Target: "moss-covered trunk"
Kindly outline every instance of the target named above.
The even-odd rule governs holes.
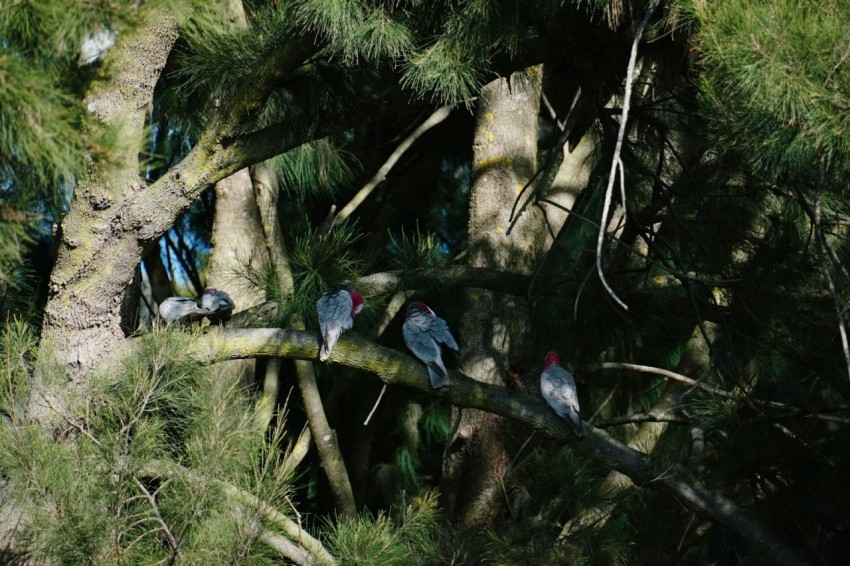
[[[545,222],[537,209],[529,208],[507,236],[510,211],[521,188],[532,176],[536,168],[537,131],[541,78],[540,68],[532,68],[525,72],[492,82],[484,88],[477,110],[469,230],[469,264],[478,267],[488,267],[521,274],[530,274],[542,252],[546,234]],[[474,528],[492,524],[502,513],[501,479],[512,457],[517,431],[503,418],[476,410],[465,410],[460,414],[452,449],[445,463],[444,493],[448,511],[463,528]],[[461,370],[481,382],[508,386],[512,373],[529,371],[534,353],[527,347],[530,309],[521,299],[481,290],[470,290],[467,297],[461,332]]]
[[[172,16],[159,12],[150,15],[146,23],[123,37],[111,51],[101,76],[92,83],[85,101],[88,112],[85,127],[95,130],[115,129],[119,150],[113,165],[102,168],[93,163],[88,177],[79,181],[70,210],[62,223],[59,253],[52,273],[42,335],[43,352],[48,352],[69,370],[75,384],[84,383],[85,377],[94,367],[120,350],[125,336],[121,326],[122,298],[148,243],[135,235],[131,219],[145,214],[130,205],[138,193],[147,190],[140,172],[139,153],[156,82],[177,37],[177,22]],[[60,389],[51,393],[46,383],[36,383],[28,414],[37,418],[43,417]]]

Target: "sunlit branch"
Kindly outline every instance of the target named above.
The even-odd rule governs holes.
[[[262,517],[282,530],[291,541],[298,541],[298,545],[273,545],[277,550],[287,552],[298,550],[286,556],[297,564],[307,565],[312,564],[335,565],[336,561],[319,541],[301,529],[297,523],[261,499],[227,482],[209,477],[174,463],[163,461],[151,461],[142,467],[138,473],[141,477],[160,478],[170,478],[177,477],[195,484],[213,483],[222,489],[225,495],[231,498],[250,510],[255,511]],[[277,535],[267,533],[273,541]]]
[[[445,120],[451,112],[451,107],[443,106],[436,111],[403,140],[374,175],[340,211],[334,220],[334,224],[338,224],[346,220],[369,196],[379,185],[385,181],[388,174],[396,164],[414,143],[418,139],[431,129]]]
[[[660,469],[653,464],[648,456],[625,446],[600,429],[589,427],[588,437],[581,441],[572,435],[565,424],[537,398],[502,387],[476,381],[456,371],[452,372],[452,386],[436,390],[432,389],[425,367],[413,358],[400,352],[374,344],[353,333],[341,337],[328,361],[373,373],[386,383],[414,388],[457,406],[480,409],[524,423],[552,437],[567,441],[573,448],[630,477],[636,485],[652,488],[676,498],[683,505],[725,526],[740,535],[772,561],[783,564],[803,564],[795,552],[730,499],[709,490],[685,467],[676,465]],[[316,333],[283,329],[245,329],[223,330],[218,329],[197,338],[186,352],[187,357],[201,363],[213,363],[229,359],[276,356],[307,360],[317,360],[319,348],[319,337]]]
[[[638,413],[612,418],[602,422],[594,423],[599,428],[607,428],[629,424],[635,424],[649,422],[663,422],[683,424],[688,424],[690,421],[685,417],[672,413],[666,412],[660,413],[651,412],[647,413]]]

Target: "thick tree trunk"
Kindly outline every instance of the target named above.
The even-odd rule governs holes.
[[[167,298],[174,295],[174,290],[169,275],[160,255],[160,246],[156,245],[152,251],[148,253],[144,260],[144,266],[147,273],[152,297],[155,302],[159,304]]]
[[[205,284],[226,290],[234,300],[237,311],[256,305],[264,301],[265,297],[263,290],[255,286],[243,275],[246,270],[260,271],[268,264],[268,257],[258,208],[250,175],[248,169],[244,169],[215,184],[215,215],[213,223],[209,267]]]
[[[264,291],[253,284],[245,275],[246,269],[257,273],[266,268],[268,257],[259,212],[249,171],[245,168],[215,184],[215,210],[212,230],[209,268],[206,278],[206,285],[226,290],[234,301],[237,311],[262,303],[266,297]],[[256,363],[252,360],[229,361],[226,366],[229,374],[235,377],[240,376],[244,383],[253,383]]]
[[[121,349],[125,336],[121,326],[122,297],[143,255],[144,244],[126,227],[127,203],[146,186],[139,174],[138,146],[143,137],[146,115],[152,100],[154,86],[177,37],[177,19],[158,11],[144,24],[121,39],[111,51],[103,75],[93,83],[85,101],[89,114],[84,125],[94,131],[109,128],[118,128],[121,151],[107,175],[93,165],[91,177],[81,180],[76,190],[70,211],[62,223],[60,248],[51,278],[41,343],[50,345],[49,352],[69,370],[74,382],[79,382],[88,370]],[[28,410],[31,417],[43,418],[49,408],[45,401],[50,398],[44,383],[36,383]]]
[[[530,274],[542,252],[546,234],[543,218],[537,209],[531,208],[518,220],[510,235],[506,235],[511,209],[522,187],[532,176],[536,168],[537,131],[541,78],[540,68],[530,68],[527,72],[514,74],[509,81],[501,78],[484,87],[477,110],[469,230],[469,265],[522,274]],[[502,417],[470,409],[462,412],[455,410],[456,431],[451,450],[444,463],[443,493],[447,512],[464,528],[476,528],[492,524],[503,511],[504,497],[500,497],[501,481],[514,450],[517,435]],[[487,291],[468,291],[461,333],[461,368],[464,373],[482,382],[504,386],[508,385],[508,376],[517,370],[528,372],[533,353],[528,346],[529,308],[517,297],[508,297]]]

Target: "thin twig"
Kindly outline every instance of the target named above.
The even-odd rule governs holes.
[[[292,510],[295,514],[298,527],[298,543],[300,547],[302,544],[302,532],[301,515],[292,502],[288,496],[284,496],[285,501],[286,501]]]
[[[678,373],[666,369],[643,365],[617,362],[604,362],[599,365],[599,369],[625,369],[642,373],[649,373],[663,376],[692,387],[694,386],[709,387],[701,384],[696,380]]]
[[[815,200],[813,209],[800,190],[796,190],[798,199],[807,215],[812,223],[818,245],[819,267],[833,301],[838,321],[838,326],[846,367],[850,379],[850,343],[848,339],[842,302],[824,257],[824,251],[830,251],[830,247],[823,232],[821,221],[822,216],[821,207],[821,196],[819,192]],[[836,255],[833,259],[842,270],[844,269]]]
[[[691,421],[686,418],[673,413],[661,412],[648,412],[646,413],[636,413],[619,417],[612,418],[602,422],[593,423],[598,428],[607,428],[629,424],[634,424],[650,422],[661,422],[687,424]]]
[[[845,63],[850,55],[850,44],[848,47],[842,54],[838,61],[833,67],[830,72],[824,80],[823,86],[828,88],[828,83],[831,79],[833,75],[837,72],[840,66]]]
[[[382,388],[376,401],[367,417],[364,421],[363,426],[367,426],[380,403],[385,392],[387,388],[387,384],[383,384]]]
[[[617,162],[619,170],[621,201],[624,210],[626,210],[626,201],[625,182],[624,167],[622,159],[619,155],[617,158]]]
[[[66,414],[55,406],[46,395],[42,394],[42,398],[53,411],[61,417],[69,424],[75,428],[98,446],[100,447],[102,443],[84,428],[82,424],[72,417]]]
[[[601,228],[597,239],[596,254],[596,260],[597,272],[604,287],[608,293],[624,310],[628,310],[628,306],[619,298],[607,282],[602,269],[602,247],[606,230],[608,225],[608,218],[612,199],[613,187],[618,170],[620,175],[625,176],[622,167],[621,154],[625,136],[632,89],[632,82],[636,63],[638,47],[644,31],[656,9],[660,5],[660,0],[653,0],[636,31],[632,44],[625,82],[625,91],[619,128],[606,190],[600,224]],[[626,206],[625,199],[622,205]]]
[[[773,421],[797,418],[809,418],[845,424],[850,424],[850,419],[824,414],[824,412],[842,412],[850,410],[850,407],[845,406],[820,408],[802,408],[775,401],[753,399],[749,401],[755,406],[767,407],[791,412],[789,414],[778,416],[766,416],[760,420]],[[598,365],[598,369],[624,369],[642,373],[648,373],[661,376],[681,383],[695,389],[700,389],[728,399],[739,400],[741,396],[719,388],[709,385],[672,371],[650,366],[616,362],[605,362]]]
[[[369,196],[385,179],[397,162],[419,137],[446,119],[451,111],[451,106],[443,106],[436,111],[408,136],[393,152],[375,174],[339,212],[334,220],[334,224],[337,225],[347,219]]]
[[[156,516],[156,521],[161,525],[161,529],[164,533],[167,540],[175,556],[180,557],[181,553],[180,554],[179,546],[174,536],[169,527],[163,518],[158,508],[155,498],[139,479],[134,476],[134,481],[150,504]]]

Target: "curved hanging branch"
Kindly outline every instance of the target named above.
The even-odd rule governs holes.
[[[285,533],[285,538],[265,530],[260,533],[260,537],[294,563],[305,566],[316,565],[336,566],[336,561],[320,542],[302,529],[300,525],[261,499],[229,483],[209,477],[175,463],[163,460],[148,462],[138,470],[137,474],[142,477],[155,478],[159,479],[177,477],[195,484],[212,483],[221,488],[225,495],[243,506],[256,512],[264,519],[273,524]]]
[[[604,199],[603,209],[600,222],[601,226],[597,240],[596,251],[596,267],[601,282],[608,293],[624,310],[628,310],[628,306],[619,298],[607,282],[601,265],[602,248],[610,210],[615,179],[619,171],[621,182],[621,190],[624,196],[624,172],[621,157],[622,148],[625,136],[635,67],[639,42],[649,21],[660,4],[660,0],[653,0],[637,29],[633,41],[625,81],[625,93],[618,133]],[[626,206],[624,197],[622,206]]]

